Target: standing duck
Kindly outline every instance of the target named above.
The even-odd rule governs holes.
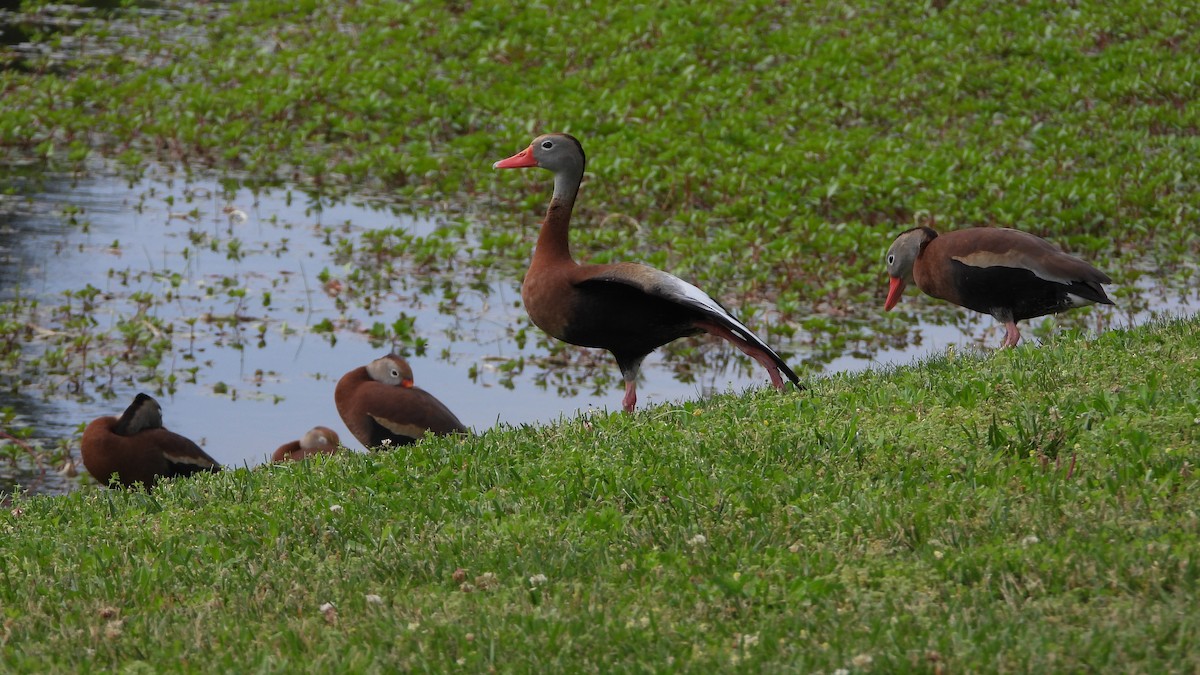
[[[185,476],[204,471],[215,472],[220,470],[220,465],[192,441],[163,427],[161,406],[154,398],[140,392],[119,419],[115,417],[100,417],[89,423],[84,431],[81,442],[81,452],[84,465],[97,481],[110,486],[115,480],[128,489],[139,483],[151,490],[159,479]]]
[[[553,193],[522,288],[522,300],[532,322],[554,338],[577,346],[605,348],[615,356],[625,384],[624,411],[633,412],[636,406],[636,382],[641,363],[650,352],[676,339],[706,332],[730,342],[765,367],[774,386],[781,390],[786,386],[781,373],[796,384],[799,378],[781,357],[705,292],[673,275],[639,263],[579,264],[571,256],[568,236],[571,212],[584,174],[585,154],[579,141],[569,134],[555,133],[538,136],[524,151],[495,163],[494,168],[542,167],[554,173]]]
[[[467,433],[467,429],[447,407],[431,394],[414,386],[412,370],[406,360],[395,354],[389,354],[345,374],[339,381],[335,389],[335,405],[347,427],[357,440],[371,450],[383,445],[407,445],[415,442],[427,433],[442,435],[454,433]]]
[[[1095,303],[1114,305],[1101,285],[1112,283],[1109,277],[1085,261],[1065,253],[1047,241],[1032,234],[1005,228],[969,228],[940,235],[930,227],[916,227],[900,234],[887,252],[887,271],[890,277],[890,285],[885,304],[885,312],[897,304],[907,283],[913,282],[927,294],[994,317],[1005,324],[1006,334],[1001,347],[1015,347],[1022,338],[1016,322]]]
[[[334,454],[339,448],[339,437],[332,429],[322,426],[316,426],[304,434],[301,439],[292,441],[281,446],[275,450],[271,458],[273,462],[300,460],[315,454]]]

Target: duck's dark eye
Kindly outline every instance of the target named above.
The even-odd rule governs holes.
[[[546,140],[541,144],[543,149],[551,149],[554,145],[552,141],[548,140]]]
[[[887,263],[888,265],[892,265],[894,263],[895,257],[894,255],[888,255],[887,258]]]
[[[391,369],[390,373],[392,377],[399,377],[399,371],[396,369]]]

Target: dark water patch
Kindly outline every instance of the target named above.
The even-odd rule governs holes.
[[[114,0],[94,0],[48,4],[22,11],[21,0],[0,0],[0,68],[25,72],[64,72],[72,60],[98,57],[114,53],[121,38],[140,32],[139,20],[149,17],[173,15],[178,13],[161,2]],[[92,21],[104,21],[105,30],[80,40],[75,33]]]

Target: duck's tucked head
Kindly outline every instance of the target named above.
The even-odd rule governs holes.
[[[927,243],[937,236],[937,232],[927,227],[917,227],[904,232],[899,235],[888,250],[886,260],[887,272],[890,278],[889,292],[885,304],[885,312],[895,306],[901,298],[905,286],[913,281],[913,269],[915,262],[921,251]]]
[[[525,149],[515,155],[494,163],[493,168],[509,168],[540,167],[556,172],[568,171],[582,175],[586,162],[586,158],[581,144],[575,137],[565,133],[551,133],[539,136]]]
[[[147,429],[163,428],[161,405],[155,399],[143,393],[139,393],[131,404],[124,412],[113,429],[116,434],[127,436],[132,435]]]
[[[328,452],[336,448],[339,443],[339,437],[333,430],[322,426],[317,426],[306,432],[300,440],[300,445],[301,449],[306,450],[324,452]]]
[[[406,388],[414,387],[413,374],[411,368],[405,359],[395,354],[389,354],[385,356],[375,360],[366,366],[368,376],[373,380],[389,386],[396,386]]]

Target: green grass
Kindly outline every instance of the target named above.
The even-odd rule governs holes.
[[[497,429],[467,440],[439,439],[386,453],[354,455],[173,482],[151,496],[89,489],[63,496],[21,499],[0,520],[0,669],[31,672],[101,669],[354,672],[404,669],[527,672],[683,670],[765,672],[1190,672],[1200,668],[1200,622],[1193,607],[1200,575],[1197,466],[1200,462],[1200,320],[1192,319],[1085,337],[1064,334],[1047,345],[981,355],[952,353],[908,367],[814,380],[806,393],[762,391],[640,412],[573,418],[548,427]]]

